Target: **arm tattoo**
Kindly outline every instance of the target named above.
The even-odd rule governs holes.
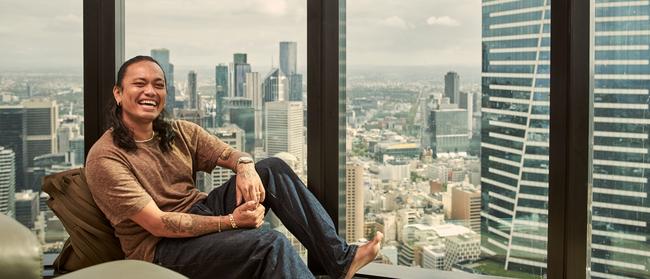
[[[229,159],[231,152],[232,154],[233,148],[229,147],[226,147],[226,149],[222,151],[222,152],[219,157],[220,157],[221,160],[226,161]]]
[[[174,233],[179,233],[188,234],[193,236],[197,236],[216,231],[216,222],[205,216],[174,212],[163,213],[161,217],[165,229]]]

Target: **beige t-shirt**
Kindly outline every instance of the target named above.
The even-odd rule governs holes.
[[[173,121],[172,125],[176,135],[170,152],[164,153],[160,150],[158,138],[144,143],[137,143],[138,149],[134,152],[128,152],[114,145],[110,128],[93,146],[87,157],[85,171],[90,190],[96,203],[114,227],[116,236],[120,241],[122,249],[128,259],[137,259],[153,262],[155,247],[159,239],[134,222],[130,218],[152,200],[164,212],[187,212],[194,203],[206,198],[206,194],[195,188],[195,172],[200,171],[211,172],[217,164],[217,158],[229,146],[196,124],[185,121]]]

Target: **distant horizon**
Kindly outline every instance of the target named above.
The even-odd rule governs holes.
[[[363,68],[375,68],[379,67],[384,68],[430,68],[434,67],[439,68],[449,68],[449,71],[455,71],[454,68],[463,68],[465,69],[475,67],[481,68],[481,64],[473,65],[430,64],[410,65],[399,65],[377,64],[351,65],[346,63],[347,70],[352,69],[357,70]],[[50,66],[50,65],[38,67],[26,66],[11,66],[11,67],[0,65],[0,73],[22,72],[26,72],[30,73],[39,72],[46,70],[55,70],[76,71],[80,73],[83,71],[82,66],[78,67],[67,65]],[[179,65],[172,62],[175,68],[175,73],[182,70],[203,70],[210,69],[214,70],[214,67],[222,63],[217,63],[213,65],[209,65],[205,64],[201,65]],[[251,63],[252,67],[257,70],[260,68],[265,68],[272,69],[271,65],[261,65],[259,66]],[[298,65],[299,72],[306,72],[306,69],[304,65]],[[276,64],[274,68],[279,67]]]
[[[347,65],[347,77],[357,77],[364,74],[377,75],[385,79],[392,80],[400,79],[406,82],[417,80],[431,80],[437,83],[444,83],[444,73],[451,71],[457,72],[460,76],[462,84],[473,83],[480,83],[481,66],[437,65]],[[22,75],[27,74],[48,75],[79,76],[83,75],[82,69],[74,67],[44,67],[40,69],[8,69],[4,67],[0,67],[0,75]],[[174,76],[176,82],[182,82],[187,78],[187,73],[191,70],[196,71],[199,83],[204,83],[208,80],[214,80],[214,66],[175,66]],[[255,66],[253,63],[253,71],[258,71],[263,78],[267,71],[259,71],[265,68],[270,70],[270,65],[266,66]],[[306,84],[306,69],[304,65],[298,67],[298,72],[305,76],[304,81]],[[389,78],[386,76],[394,76],[394,78]],[[408,80],[403,76],[409,76]]]

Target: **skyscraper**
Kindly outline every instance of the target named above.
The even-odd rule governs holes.
[[[482,161],[483,231],[487,236],[482,243],[484,253],[504,256],[504,267],[540,275],[545,274],[547,249],[548,200],[549,76],[550,1],[529,1],[524,7],[519,3],[489,2],[483,3],[483,56]],[[649,47],[647,17],[650,12],[647,2],[606,2],[597,1],[595,5],[593,113],[592,186],[590,276],[594,278],[650,278],[649,246],[648,242],[650,211],[647,197],[650,162],[648,156],[650,116],[648,103],[650,67],[645,58]]]
[[[233,62],[239,64],[246,64],[247,62],[247,54],[245,53],[237,53],[233,54]]]
[[[482,42],[483,46],[481,158],[482,224],[482,249],[484,253],[500,260],[504,269],[521,271],[542,277],[546,272],[548,221],[548,165],[549,107],[550,1],[537,0],[522,2],[506,2],[496,1],[483,3],[483,25]]]
[[[650,66],[648,62],[648,50],[650,46],[650,27],[649,23],[650,7],[647,1],[595,1],[594,63],[592,176],[593,182],[591,206],[591,278],[650,278],[650,202],[649,198],[650,188],[650,149]]]
[[[174,115],[176,119],[184,120],[195,123],[196,124],[200,126],[205,127],[207,126],[205,122],[203,121],[206,120],[206,119],[202,110],[196,109],[182,109],[178,108],[174,110]]]
[[[302,75],[297,72],[297,42],[280,42],[280,71],[286,76],[287,80],[287,87],[284,89],[287,91],[285,100],[294,101],[302,101]]]
[[[15,187],[19,189],[24,189],[25,181],[25,168],[27,167],[26,150],[26,126],[24,114],[24,110],[22,106],[0,106],[0,132],[0,144],[6,149],[12,150],[15,155]]]
[[[4,214],[11,217],[15,216],[15,188],[16,184],[15,173],[15,160],[16,162],[15,153],[11,149],[7,149],[4,147],[0,146],[0,214]]]
[[[33,229],[34,225],[39,213],[39,197],[37,193],[30,190],[26,190],[19,192],[15,193],[15,219],[28,228]]]
[[[469,132],[470,130],[470,136],[473,132],[473,116],[474,108],[475,100],[474,102],[475,94],[470,92],[466,93],[464,92],[460,92],[459,95],[459,100],[458,104],[459,108],[468,110],[467,111],[468,125]]]
[[[289,89],[288,87],[288,100],[291,101],[302,101],[303,99],[302,83],[303,79],[301,74],[292,74],[288,76]]]
[[[85,143],[83,134],[78,136],[71,139],[70,139],[69,143],[70,147],[70,151],[72,152],[72,164],[75,165],[82,165],[84,164],[85,154],[85,148],[84,150]]]
[[[287,78],[281,70],[277,68],[274,68],[267,74],[263,81],[262,86],[263,102],[283,101],[287,100],[286,91],[287,93],[288,82]]]
[[[347,242],[355,242],[364,237],[364,191],[363,187],[364,183],[364,168],[360,163],[348,162],[346,165],[346,221],[346,231],[345,238]]]
[[[77,116],[68,115],[63,117],[60,125],[57,130],[57,138],[58,152],[66,152],[70,151],[70,141],[75,138],[81,135],[80,128],[80,124],[79,120]]]
[[[233,56],[233,62],[230,66],[229,85],[228,87],[230,91],[229,97],[245,97],[245,79],[246,73],[251,72],[251,67],[247,60],[247,54],[243,53],[235,53]]]
[[[255,143],[263,143],[261,142],[263,135],[263,102],[264,104],[262,93],[260,81],[260,76],[258,72],[252,72],[246,74],[246,97],[252,99],[252,106],[254,110],[254,131]]]
[[[292,154],[299,160],[300,164],[304,164],[303,149],[304,145],[303,126],[303,107],[302,102],[277,101],[266,103],[265,111],[266,119],[266,126],[265,137],[267,152],[269,156],[273,156],[278,153],[285,152]]]
[[[215,124],[218,128],[224,124],[224,106],[223,99],[228,96],[229,89],[228,84],[229,79],[228,78],[228,65],[220,64],[215,67],[216,94],[216,117]]]
[[[287,75],[293,74],[297,73],[297,42],[280,42],[279,59],[280,57],[280,70]]]
[[[197,76],[195,71],[190,71],[188,74],[188,81],[187,87],[190,101],[189,108],[192,109],[198,109],[199,107],[199,97],[197,91]]]
[[[173,109],[176,106],[175,101],[175,92],[176,92],[174,84],[174,65],[170,61],[170,53],[168,49],[163,48],[159,49],[151,49],[151,55],[161,66],[165,74],[166,84],[167,89],[166,106],[167,110],[171,113],[173,113]]]
[[[58,153],[58,141],[57,137],[58,117],[58,107],[55,101],[45,100],[34,100],[32,101],[24,101],[21,105],[13,108],[22,110],[22,120],[18,119],[21,113],[16,110],[9,110],[5,116],[11,115],[15,123],[0,124],[3,126],[8,126],[7,135],[7,143],[18,150],[22,144],[21,158],[15,159],[22,161],[22,170],[16,170],[16,174],[21,176],[21,183],[16,185],[15,189],[19,191],[27,189],[39,190],[41,186],[39,179],[38,169],[33,160],[39,156]],[[19,139],[14,138],[20,129]]]
[[[456,104],[458,104],[460,96],[459,95],[460,83],[460,79],[459,75],[455,72],[448,72],[445,76],[444,81],[445,79],[445,87],[444,96],[449,98],[451,103]]]
[[[30,167],[35,167],[33,159],[39,156],[58,152],[57,128],[58,124],[58,107],[55,101],[26,101],[22,103],[25,111],[26,135],[26,162],[24,167],[28,168],[28,172],[26,184],[16,190],[31,189],[37,192],[40,188],[40,181],[33,180],[33,177],[29,170]]]
[[[245,132],[240,128],[236,125],[232,124],[228,124],[224,126],[212,129],[208,129],[208,132],[221,140],[232,147],[238,150],[243,150],[245,143]],[[204,190],[209,193],[213,189],[218,187],[222,185],[230,179],[234,172],[226,168],[217,167],[212,171],[211,176],[211,188]]]
[[[429,123],[428,124],[430,135],[430,142],[429,146],[433,150],[433,154],[452,152],[466,152],[469,147],[469,136],[467,110],[458,108],[449,104],[430,111]]]
[[[29,81],[26,85],[27,89],[26,91],[27,91],[26,97],[29,98],[31,98],[33,94],[33,87],[31,83],[30,85]]]
[[[246,152],[252,153],[256,144],[255,137],[255,124],[253,103],[251,99],[243,97],[224,98],[225,107],[228,114],[229,123],[235,124],[245,132],[245,142],[242,146],[242,150]]]
[[[261,105],[262,99],[261,90],[260,77],[258,72],[250,72],[245,74],[245,93],[244,97],[248,98],[253,100],[253,105],[257,104]]]

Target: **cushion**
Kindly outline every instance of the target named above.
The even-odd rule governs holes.
[[[65,279],[84,279],[88,278],[99,279],[113,279],[117,278],[124,279],[140,279],[145,278],[168,279],[186,279],[188,278],[174,271],[148,262],[135,260],[123,260],[121,261],[114,261],[82,269],[72,273],[66,274],[56,278]]]
[[[42,254],[41,245],[34,234],[26,227],[15,220],[3,214],[0,214],[0,278],[41,278],[43,269],[42,260]]]
[[[98,264],[110,261],[124,259],[125,255],[121,249],[120,242],[115,236],[113,227],[95,203],[89,190],[85,178],[83,168],[78,168],[46,176],[43,183],[43,190],[50,195],[47,204],[61,221],[70,236],[64,245],[63,250],[54,262],[55,272],[61,274]]]

